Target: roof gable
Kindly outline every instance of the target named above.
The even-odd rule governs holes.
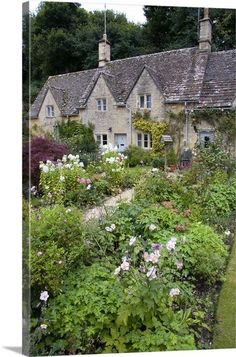
[[[49,77],[39,94],[31,108],[31,117],[37,117],[39,109],[44,99],[47,88],[50,87],[60,110],[63,115],[72,115],[78,113],[78,109],[84,107],[100,75],[102,75],[112,95],[117,103],[125,103],[140,76],[145,68],[149,73],[155,84],[162,93],[166,103],[190,101],[198,103],[201,106],[226,106],[231,104],[235,95],[235,50],[210,53],[207,51],[202,51],[197,48],[182,49],[157,53],[112,61],[108,62],[104,67],[83,71]]]

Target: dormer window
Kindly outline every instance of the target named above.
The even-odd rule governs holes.
[[[54,107],[52,105],[48,105],[47,107],[46,105],[46,117],[49,118],[55,117],[54,116]]]
[[[107,109],[106,99],[102,98],[98,98],[100,99],[97,99],[97,110],[102,111],[106,111]]]
[[[140,95],[139,97],[138,104],[140,109],[151,109],[152,105],[152,99],[150,94],[146,94],[144,95]]]

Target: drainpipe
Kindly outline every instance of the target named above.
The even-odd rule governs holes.
[[[126,108],[129,112],[129,116],[130,128],[130,145],[132,145],[132,111],[130,107],[131,106],[128,106],[127,102],[126,104]]]
[[[184,146],[188,147],[188,114],[187,103],[186,100],[184,106],[185,104],[185,144]]]

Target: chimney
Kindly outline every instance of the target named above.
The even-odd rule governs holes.
[[[99,41],[99,46],[98,50],[99,54],[99,67],[101,67],[105,66],[106,63],[110,61],[110,44],[108,40],[107,39],[107,35],[105,34],[103,34],[103,38]]]
[[[204,8],[204,18],[199,21],[199,25],[200,29],[199,34],[199,49],[202,50],[206,50],[211,51],[212,30],[212,22],[209,17],[209,10],[208,8]]]

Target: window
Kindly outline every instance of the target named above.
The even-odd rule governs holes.
[[[151,103],[152,105],[151,100],[151,95],[147,95],[146,98],[146,105],[147,109],[151,109]]]
[[[199,139],[200,143],[202,146],[207,147],[214,142],[214,135],[215,135],[213,130],[207,130],[199,132]]]
[[[100,135],[96,135],[96,139],[97,143],[99,146],[106,145],[107,145],[107,134],[98,134]]]
[[[148,148],[148,144],[149,140],[148,141],[149,137],[148,134],[145,133],[144,136],[144,148]]]
[[[142,135],[143,134],[139,133],[137,135],[137,143],[139,147],[142,147]]]
[[[137,145],[140,147],[147,148],[147,149],[152,147],[152,142],[151,135],[147,133],[137,133]]]
[[[139,98],[138,104],[140,109],[151,109],[152,105],[152,100],[151,95],[147,94],[149,95],[145,94],[147,95],[140,95]]]
[[[106,99],[97,99],[97,110],[101,111],[105,111],[107,110]]]
[[[46,105],[46,117],[49,118],[54,117],[54,107],[52,105],[48,105],[47,107]]]

